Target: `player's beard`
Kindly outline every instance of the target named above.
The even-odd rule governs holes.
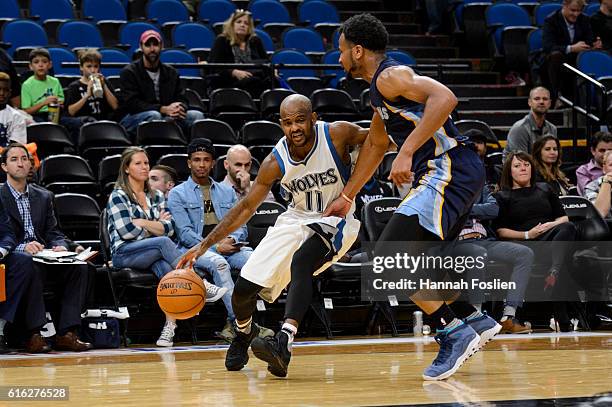
[[[359,65],[358,62],[354,59],[352,55],[350,55],[350,66],[347,75],[350,78],[358,78]]]

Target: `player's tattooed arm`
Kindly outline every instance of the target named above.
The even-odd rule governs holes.
[[[258,207],[265,199],[272,187],[275,181],[279,180],[282,176],[281,170],[274,156],[271,153],[263,162],[258,173],[258,175],[246,197],[240,200],[223,218],[219,223],[208,235],[202,242],[192,248],[184,254],[178,264],[177,268],[191,267],[198,257],[205,253],[209,248],[223,239],[248,221]]]
[[[382,72],[377,79],[376,84],[378,89],[385,98],[393,100],[401,96],[425,105],[423,116],[415,128],[403,144],[399,154],[411,155],[425,143],[437,130],[441,128],[457,104],[457,98],[446,86],[428,77],[415,74],[411,68],[402,66],[388,69]]]

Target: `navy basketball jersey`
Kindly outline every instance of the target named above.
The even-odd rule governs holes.
[[[401,97],[394,102],[384,98],[377,88],[376,83],[378,77],[386,68],[405,65],[387,57],[379,66],[372,79],[370,87],[370,98],[372,107],[377,111],[383,121],[387,132],[400,148],[421,119],[425,106],[420,103]],[[439,156],[458,145],[456,138],[459,134],[450,117],[439,130],[413,154],[413,171],[419,168],[429,160]]]

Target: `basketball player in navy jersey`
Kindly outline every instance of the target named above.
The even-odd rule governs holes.
[[[390,250],[383,242],[452,240],[459,232],[465,219],[484,184],[485,175],[477,154],[457,139],[459,135],[449,116],[458,100],[447,87],[432,79],[415,73],[411,68],[385,56],[388,37],[385,27],[379,20],[367,13],[351,17],[342,25],[339,46],[341,54],[339,60],[346,72],[355,77],[363,78],[370,83],[370,97],[374,113],[368,138],[364,143],[354,171],[341,196],[329,206],[324,214],[341,216],[349,209],[347,197],[352,199],[374,172],[386,151],[388,134],[399,147],[398,157],[393,162],[389,178],[399,187],[412,182],[413,186],[384,229],[376,249],[378,255]],[[465,360],[478,350],[500,330],[501,326],[492,319],[465,302],[456,302],[449,307],[437,292],[408,292],[409,297],[424,311],[432,316],[439,329],[436,338],[441,347],[438,356],[422,375],[427,380],[441,380],[453,374]],[[411,249],[417,256],[421,251],[415,243]]]
[[[236,318],[236,336],[228,350],[225,363],[227,370],[240,370],[247,364],[249,345],[256,356],[268,363],[268,371],[279,377],[286,376],[291,354],[291,345],[300,323],[312,300],[312,277],[326,268],[328,264],[344,255],[357,237],[360,224],[353,216],[355,205],[348,197],[344,197],[349,207],[343,217],[323,216],[323,211],[341,193],[350,175],[349,146],[362,144],[369,131],[349,122],[326,123],[317,120],[309,99],[301,95],[291,95],[282,102],[280,109],[280,122],[285,135],[262,164],[250,191],[221,221],[199,245],[189,250],[179,262],[177,268],[188,266],[214,244],[226,237],[250,218],[267,195],[275,182],[279,181],[290,202],[288,210],[279,216],[274,226],[270,228],[241,271],[232,295],[232,303]],[[284,323],[277,335],[262,340],[258,339],[258,328],[252,321],[258,295],[269,302],[275,301],[289,283]]]

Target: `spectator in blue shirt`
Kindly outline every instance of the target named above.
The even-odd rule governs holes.
[[[191,171],[191,175],[187,181],[171,190],[168,199],[168,207],[174,219],[178,241],[179,249],[184,251],[200,243],[239,200],[232,186],[214,181],[210,176],[215,160],[215,150],[211,141],[203,138],[193,139],[188,148],[188,166]],[[220,335],[231,337],[232,322],[235,318],[232,307],[231,298],[234,286],[231,274],[231,269],[240,270],[244,265],[252,253],[252,248],[245,246],[247,238],[247,230],[245,224],[243,226],[216,245],[199,258],[195,264],[196,269],[210,273],[215,284],[228,290],[222,298],[228,313],[228,323]]]

